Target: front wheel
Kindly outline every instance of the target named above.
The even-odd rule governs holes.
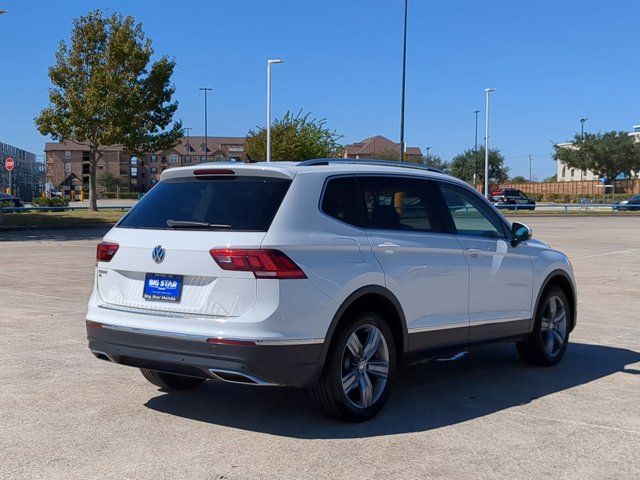
[[[566,351],[569,339],[569,330],[572,319],[570,305],[563,290],[555,285],[546,290],[541,299],[536,316],[533,332],[523,341],[516,344],[519,355],[525,363],[534,365],[549,366],[557,364],[563,357]]]
[[[202,384],[205,380],[204,378],[199,378],[161,372],[153,370],[144,369],[140,369],[142,374],[150,383],[168,391],[174,391],[189,390],[197,387]]]
[[[354,422],[364,421],[374,417],[383,407],[388,397],[392,381],[395,375],[396,354],[393,336],[389,327],[382,317],[372,312],[358,314],[341,328],[333,340],[328,352],[324,370],[318,382],[312,389],[312,395],[317,405],[326,415],[340,420]]]

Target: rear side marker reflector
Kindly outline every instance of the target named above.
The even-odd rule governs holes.
[[[96,258],[96,262],[109,262],[113,257],[116,253],[119,247],[118,243],[106,242],[102,242],[97,245]]]
[[[222,270],[233,271],[252,271],[256,278],[273,279],[303,279],[307,278],[305,274],[300,267],[281,251],[272,249],[211,249],[210,254]]]

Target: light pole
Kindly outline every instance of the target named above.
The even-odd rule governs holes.
[[[490,143],[489,130],[489,118],[490,94],[497,90],[494,88],[486,88],[485,91],[486,102],[485,109],[485,154],[484,177],[484,194],[487,199],[489,198],[489,148]]]
[[[475,115],[475,131],[474,154],[474,187],[478,188],[477,187],[477,181],[478,151],[477,147],[478,143],[478,115],[480,112],[480,110],[474,110],[473,112]]]
[[[530,155],[528,156],[529,162],[529,180],[531,183],[532,179],[532,155]]]
[[[266,114],[267,118],[266,133],[266,161],[269,162],[271,161],[271,64],[277,64],[284,63],[284,60],[280,59],[269,59],[267,62],[267,97]]]
[[[428,160],[429,157],[429,152],[431,148],[431,146],[427,146],[426,149],[426,156]]]
[[[582,118],[580,119],[581,129],[581,140],[584,141],[584,125],[588,118]]]
[[[208,162],[208,127],[207,104],[207,93],[213,89],[207,87],[198,88],[200,91],[204,91],[204,120],[205,142],[205,162]]]
[[[400,162],[404,161],[403,160],[405,148],[404,132],[405,116],[405,102],[406,80],[406,56],[407,32],[408,0],[404,0],[404,19],[403,42],[402,65],[402,77],[401,100],[400,138]]]

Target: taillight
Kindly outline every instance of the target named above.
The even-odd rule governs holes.
[[[212,257],[223,270],[234,271],[249,271],[253,272],[256,278],[289,279],[302,279],[307,278],[303,271],[287,256],[282,251],[271,249],[211,249],[210,253]]]
[[[119,247],[118,243],[106,242],[102,242],[97,245],[96,260],[98,262],[109,262],[113,257],[116,253]]]

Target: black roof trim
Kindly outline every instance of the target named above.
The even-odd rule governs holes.
[[[443,173],[442,171],[434,167],[421,164],[406,162],[384,160],[368,159],[355,159],[333,158],[321,158],[317,159],[312,159],[303,161],[296,164],[298,166],[318,166],[334,164],[342,164],[365,165],[377,166],[396,167],[414,169],[439,173]]]

